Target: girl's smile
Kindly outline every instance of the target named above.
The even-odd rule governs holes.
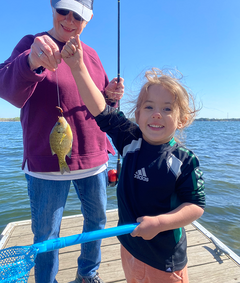
[[[183,126],[179,121],[179,108],[175,104],[175,98],[173,94],[168,90],[161,85],[157,84],[155,85],[151,85],[148,90],[148,94],[140,109],[139,116],[136,120],[142,132],[144,140],[145,140],[150,144],[157,145],[169,142],[174,135],[177,128],[181,128]]]

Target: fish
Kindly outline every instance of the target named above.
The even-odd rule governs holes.
[[[61,174],[65,174],[63,173],[66,172],[70,173],[70,170],[66,162],[66,157],[67,155],[70,159],[71,157],[72,150],[73,136],[72,131],[70,126],[64,117],[62,116],[63,117],[58,117],[58,120],[52,129],[50,134],[49,139],[52,155],[56,154],[58,158],[58,161]]]

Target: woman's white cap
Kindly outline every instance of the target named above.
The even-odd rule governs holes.
[[[56,9],[64,9],[72,11],[76,13],[83,18],[87,22],[91,20],[93,13],[93,1],[95,0],[52,0],[52,6]]]

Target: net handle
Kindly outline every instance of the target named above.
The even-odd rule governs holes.
[[[105,238],[116,236],[118,236],[130,233],[136,228],[139,223],[134,223],[136,224],[129,224],[111,228],[89,232],[85,232],[81,234],[74,235],[55,239],[47,240],[43,242],[32,245],[32,247],[36,248],[38,251],[38,253],[48,252],[69,246],[92,241],[99,240]]]

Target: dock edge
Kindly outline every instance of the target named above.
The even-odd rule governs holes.
[[[199,223],[197,221],[193,221],[192,224],[210,240],[215,246],[218,253],[223,253],[231,258],[232,258],[233,261],[240,266],[240,257],[235,253],[228,247],[216,237],[205,228]]]

